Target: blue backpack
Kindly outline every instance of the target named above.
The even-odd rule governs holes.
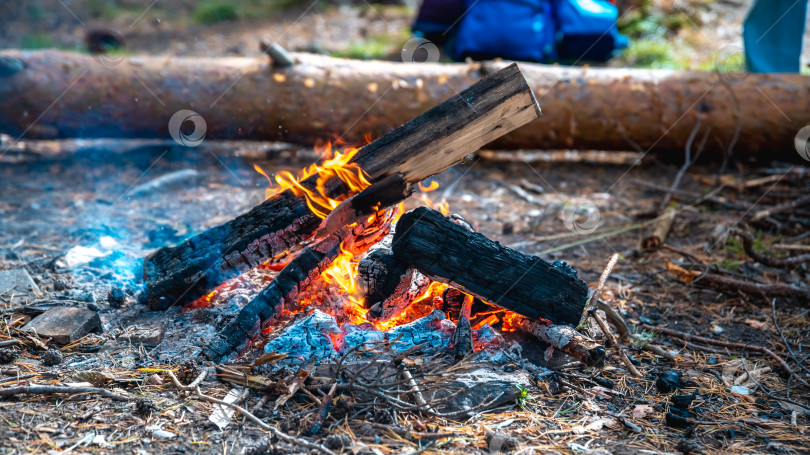
[[[458,61],[470,57],[477,60],[500,58],[548,63],[558,59],[599,61],[609,59],[615,50],[627,47],[627,38],[619,33],[616,24],[618,13],[617,7],[607,0],[465,0],[466,11],[458,25],[455,43],[450,55]]]
[[[486,60],[500,57],[517,60],[543,62],[553,61],[556,57],[555,48],[555,26],[551,2],[547,0],[469,0],[467,4],[467,9],[458,26],[455,46],[452,51],[453,59],[462,60],[468,57],[478,60]]]
[[[558,38],[557,48],[559,57],[564,60],[571,59],[578,61],[601,61],[609,59],[615,50],[626,48],[628,43],[627,37],[619,33],[616,24],[618,17],[618,8],[607,0],[555,0],[555,17],[557,22]]]

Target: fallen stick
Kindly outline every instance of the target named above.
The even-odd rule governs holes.
[[[688,270],[676,265],[665,259],[666,266],[668,271],[674,274],[684,283],[701,282],[719,290],[735,294],[740,292],[768,297],[789,297],[801,300],[806,302],[810,301],[810,288],[802,288],[790,285],[772,284],[754,283],[733,278],[709,272],[703,273],[693,270]]]
[[[641,239],[640,250],[653,250],[657,249],[666,242],[668,236],[671,230],[678,211],[676,208],[669,207],[665,210],[664,214],[660,217],[656,223],[652,225],[650,232]]]
[[[571,327],[562,325],[555,325],[540,321],[531,320],[523,317],[518,326],[523,330],[532,334],[542,341],[553,347],[562,351],[583,364],[589,366],[597,366],[603,364],[605,359],[606,353],[605,348],[586,337]]]
[[[348,164],[359,167],[372,183],[397,174],[410,185],[448,169],[485,144],[539,117],[540,109],[519,68],[513,64],[481,80],[470,87],[359,150]],[[139,299],[155,309],[164,309],[171,305],[188,303],[208,294],[225,281],[275,257],[298,250],[300,243],[313,235],[321,221],[310,209],[305,198],[287,190],[267,200],[247,213],[189,239],[176,247],[159,249],[144,260],[144,277],[145,287]],[[301,186],[312,192],[320,186],[329,197],[336,199],[352,196],[348,188],[337,176],[319,184],[317,174],[301,182]],[[327,230],[334,229],[333,222]]]
[[[106,389],[94,387],[78,387],[58,386],[36,385],[23,386],[0,389],[0,396],[13,396],[27,394],[34,395],[57,394],[72,394],[72,395],[93,393],[101,395],[116,401],[121,401],[125,402],[138,400],[138,397],[132,397],[116,393]]]
[[[772,216],[773,215],[784,213],[806,205],[810,205],[810,194],[808,194],[797,198],[788,202],[765,209],[754,213],[751,219],[754,222],[763,220]]]
[[[783,267],[791,265],[797,265],[806,262],[810,262],[810,254],[806,254],[783,258],[779,258],[763,254],[759,252],[754,248],[755,240],[753,236],[749,233],[740,229],[735,228],[731,228],[727,231],[729,235],[734,235],[740,238],[742,242],[744,250],[749,257],[764,265],[774,267]]]
[[[644,376],[639,371],[632,363],[629,359],[624,349],[620,346],[618,342],[603,319],[599,315],[595,310],[595,308],[590,310],[590,315],[597,323],[609,342],[610,345],[616,350],[619,357],[625,365],[635,377],[639,378]]]
[[[785,361],[779,356],[768,348],[764,347],[741,343],[723,341],[690,334],[671,329],[656,327],[646,324],[642,324],[642,328],[657,333],[685,340],[719,346],[743,352],[748,352],[753,351],[767,356],[776,361],[783,370],[787,372],[792,371]]]
[[[397,225],[392,247],[396,258],[434,280],[449,284],[490,304],[515,312],[533,320],[542,318],[558,324],[579,324],[584,311],[587,295],[587,285],[576,277],[574,269],[562,262],[551,264],[539,258],[522,254],[499,244],[478,233],[472,232],[453,222],[438,212],[421,206],[403,215]]]

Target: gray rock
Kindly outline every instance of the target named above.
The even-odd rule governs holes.
[[[36,317],[23,327],[24,331],[34,333],[43,338],[50,338],[55,343],[64,345],[75,341],[89,333],[100,328],[101,322],[98,313],[86,309],[62,307],[54,307]]]
[[[19,268],[8,270],[0,270],[0,295],[4,295],[12,293],[23,294],[33,294],[40,297],[42,294],[40,289],[25,269]]]

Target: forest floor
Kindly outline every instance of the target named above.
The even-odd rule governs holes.
[[[409,199],[407,208],[443,202],[487,236],[522,252],[571,264],[592,289],[612,255],[620,255],[601,300],[624,318],[630,337],[619,341],[642,376],[636,378],[611,347],[604,369],[574,364],[554,365],[553,375],[534,365],[543,352],[527,343],[518,365],[531,379],[513,403],[466,418],[449,419],[399,410],[347,394],[325,422],[325,430],[309,440],[351,453],[482,453],[508,449],[518,453],[805,453],[810,423],[810,392],[807,359],[810,208],[804,200],[810,190],[810,163],[798,159],[785,163],[739,157],[724,166],[721,157],[708,157],[686,171],[676,191],[667,191],[679,172],[678,157],[634,156],[608,161],[604,155],[486,151],[436,177],[440,189]],[[215,378],[211,366],[188,360],[199,346],[194,341],[221,320],[220,310],[172,311],[158,322],[174,344],[170,348],[131,342],[131,322],[148,310],[137,304],[129,290],[138,283],[137,261],[158,247],[171,245],[246,211],[263,200],[267,181],[253,166],[272,172],[299,170],[317,158],[312,149],[288,144],[206,142],[193,150],[162,143],[71,141],[19,144],[0,158],[0,284],[13,275],[14,286],[0,288],[0,392],[30,384],[67,386],[90,382],[124,397],[123,402],[98,394],[51,395],[28,389],[0,399],[0,453],[310,453],[311,449],[275,438],[254,423],[237,415],[224,430],[208,420],[215,406],[172,384],[170,370],[187,384],[202,370],[212,372],[200,385],[203,393],[222,399],[235,385]],[[362,3],[349,6],[279,2],[235,1],[237,18],[208,20],[199,10],[216,2],[136,2],[35,0],[0,16],[0,47],[82,49],[85,29],[104,26],[122,32],[128,54],[225,55],[259,56],[258,40],[265,36],[289,48],[349,57],[397,59],[413,16],[413,8]],[[643,17],[622,16],[637,38],[635,46],[608,65],[706,69],[741,67],[739,30],[750,1],[658,1]],[[58,349],[64,359],[51,366],[50,342],[19,332],[25,321],[56,304],[98,311],[102,330]],[[242,401],[254,413],[288,434],[300,435],[311,429],[320,405],[301,392],[274,411],[272,403],[282,392],[252,389]],[[677,213],[662,247],[646,250],[639,247],[666,207]],[[95,251],[114,251],[105,260],[69,263]],[[580,329],[602,343],[605,336],[592,321]],[[499,375],[515,365],[486,365]],[[189,342],[186,351],[175,350],[178,338]],[[650,345],[661,346],[664,356],[648,351]],[[325,393],[311,383],[309,393]]]
[[[440,189],[409,199],[408,208],[445,201],[482,233],[520,251],[570,263],[592,287],[613,253],[621,254],[601,299],[623,316],[633,338],[622,341],[643,377],[634,377],[611,351],[605,369],[589,368],[577,363],[557,367],[553,377],[535,373],[523,396],[511,405],[456,421],[399,411],[393,419],[387,405],[354,408],[353,414],[335,412],[326,422],[328,431],[315,439],[324,443],[328,434],[347,434],[354,453],[487,451],[492,432],[507,434],[522,452],[671,453],[687,451],[802,453],[808,427],[808,389],[798,383],[806,376],[807,299],[741,289],[738,282],[807,290],[808,263],[764,265],[769,259],[807,254],[809,213],[800,208],[762,217],[756,214],[807,194],[810,168],[797,164],[745,165],[719,174],[719,164],[710,162],[690,168],[672,199],[677,214],[664,247],[646,252],[639,248],[679,167],[649,156],[640,163],[565,163],[552,154],[553,162],[534,161],[533,154],[482,152],[481,156],[436,177]],[[157,407],[141,415],[138,404],[89,395],[56,398],[34,393],[0,400],[0,453],[62,451],[72,446],[80,452],[176,453],[190,451],[271,453],[306,450],[272,442],[254,423],[242,420],[221,431],[207,420],[213,407],[177,389],[166,374],[172,370],[189,381],[202,364],[184,362],[199,346],[190,335],[186,351],[126,342],[129,319],[148,310],[135,303],[129,291],[117,302],[110,290],[137,278],[136,260],[159,246],[169,245],[243,212],[263,199],[266,180],[252,168],[256,163],[268,172],[299,169],[315,158],[311,149],[279,144],[206,143],[197,149],[157,146],[132,148],[123,142],[116,149],[94,146],[59,153],[59,148],[7,155],[1,182],[0,269],[27,271],[37,288],[0,295],[2,340],[19,340],[24,344],[9,348],[17,360],[1,366],[0,389],[22,384],[72,384],[88,380],[80,371],[102,371],[114,380],[112,389],[135,400],[145,398]],[[18,331],[28,318],[56,304],[99,310],[105,330],[60,348],[64,362],[47,367],[43,342]],[[259,403],[265,392],[255,391],[246,398],[247,406],[293,434],[307,430],[317,409],[300,393],[277,411]],[[167,334],[191,330],[201,341],[206,334],[203,322],[217,319],[217,308],[186,313],[170,312],[159,323],[168,325]],[[116,257],[69,268],[64,254],[84,249],[114,249]],[[738,237],[721,234],[734,225],[754,235],[753,260]],[[231,386],[213,379],[202,383],[203,392],[221,398]],[[719,345],[658,333],[660,327],[709,338]],[[789,365],[790,373],[760,351],[726,342],[769,348]],[[541,353],[528,343],[519,364],[529,367]],[[646,344],[660,344],[672,361],[643,349]],[[580,329],[600,341],[605,337],[592,322]],[[671,390],[659,383],[673,373],[682,375]],[[395,436],[393,424],[423,435]],[[738,281],[712,287],[714,277]]]

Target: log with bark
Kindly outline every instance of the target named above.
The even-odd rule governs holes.
[[[393,241],[393,251],[398,260],[416,269],[433,280],[447,283],[465,292],[494,305],[522,315],[532,320],[545,319],[557,324],[579,325],[584,310],[588,292],[587,285],[578,278],[575,270],[563,262],[549,263],[539,258],[525,255],[500,245],[479,233],[472,232],[455,223],[437,211],[421,207],[404,214],[398,223]]]
[[[395,178],[407,185],[415,183],[445,170],[487,143],[537,118],[541,111],[517,65],[510,65],[362,148],[352,159],[368,176],[374,187],[379,183],[382,191],[371,193],[382,206],[393,203],[398,199],[384,179]],[[149,303],[153,309],[164,309],[171,305],[190,302],[210,293],[220,284],[264,262],[296,251],[301,242],[312,236],[322,221],[307,206],[306,199],[287,190],[267,200],[247,213],[189,239],[176,247],[159,249],[144,260],[144,288],[140,300]],[[354,205],[372,205],[368,199],[360,196],[336,217],[329,217],[322,227],[324,234],[333,232],[354,217],[365,212]],[[326,193],[333,198],[350,196],[351,192],[339,178],[332,178],[325,183]],[[302,181],[302,186],[311,189],[316,187],[317,175]],[[402,193],[405,188],[393,186]]]
[[[487,74],[502,68],[507,63],[443,64],[375,62],[360,62],[306,54],[292,54],[297,63],[287,68],[273,67],[268,58],[132,57],[110,62],[87,55],[50,50],[38,51],[0,51],[0,131],[16,138],[110,137],[169,138],[168,119],[179,109],[193,109],[207,121],[207,138],[249,138],[311,143],[317,139],[338,136],[352,143],[360,143],[365,133],[378,137],[468,87]],[[724,151],[732,145],[737,152],[793,151],[793,139],[800,127],[810,123],[810,77],[790,74],[725,75],[709,72],[603,68],[577,68],[520,64],[530,85],[548,113],[543,122],[507,135],[492,146],[504,148],[628,150],[634,148],[682,151],[701,114],[703,129],[710,129],[709,149]]]

